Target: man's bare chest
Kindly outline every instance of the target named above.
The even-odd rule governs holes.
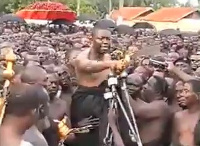
[[[110,72],[110,69],[106,70],[103,71],[98,73],[94,73],[90,74],[90,77],[95,80],[101,79],[99,80],[104,79],[104,80],[107,79],[108,76]]]
[[[180,120],[179,121],[179,131],[182,133],[193,133],[197,123],[199,119],[199,113],[194,113],[196,114],[184,114]]]

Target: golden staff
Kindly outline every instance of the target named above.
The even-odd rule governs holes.
[[[126,68],[127,67],[128,67],[131,61],[131,56],[132,56],[136,53],[134,52],[125,51],[119,50],[115,50],[115,51],[111,53],[111,57],[112,55],[114,59],[119,60],[122,62],[122,66],[118,67],[115,71],[114,69],[114,73],[117,73],[115,74],[120,75]]]
[[[60,143],[63,143],[71,133],[86,133],[90,132],[90,128],[94,127],[91,125],[89,125],[84,127],[76,128],[69,128],[67,125],[67,117],[65,116],[61,121],[57,120],[52,120],[57,123],[58,123],[58,131],[60,138]]]
[[[12,49],[10,48],[6,48],[2,50],[5,57],[4,59],[6,62],[6,66],[7,64],[6,70],[3,71],[3,78],[6,79],[4,83],[3,90],[3,96],[4,97],[0,98],[0,126],[2,123],[2,121],[4,117],[6,106],[6,101],[8,90],[9,85],[10,87],[10,81],[14,74],[13,67],[13,62],[15,62],[16,58],[16,57]]]

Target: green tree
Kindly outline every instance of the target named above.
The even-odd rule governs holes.
[[[89,1],[85,0],[80,0],[80,13],[92,13],[96,14],[96,12],[95,8],[91,5]],[[62,0],[61,2],[65,3],[65,5],[66,3],[68,7],[69,6],[73,11],[77,11],[77,0]]]
[[[124,6],[144,6],[149,7],[158,8],[166,6],[173,6],[175,4],[175,0],[125,0],[124,2]]]
[[[1,0],[0,9],[1,12],[10,13],[16,12],[18,10],[23,8],[29,4],[35,1],[33,0]]]
[[[1,14],[3,12],[5,12],[5,8],[8,4],[8,0],[1,0],[0,6],[0,10]]]

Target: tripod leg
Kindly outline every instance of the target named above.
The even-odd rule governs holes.
[[[121,109],[122,109],[122,111],[128,124],[132,134],[133,134],[133,137],[130,138],[134,141],[132,142],[137,142],[138,141],[137,137],[138,137],[135,132],[134,128],[131,122],[130,118],[129,118],[124,106],[119,96],[118,95],[116,96]]]
[[[133,121],[134,126],[136,134],[137,134],[138,142],[137,140],[138,146],[142,146],[142,144],[138,129],[135,117],[133,111],[132,107],[131,106],[128,92],[125,87],[125,90],[124,91],[123,89],[125,96],[125,97],[127,101],[128,107],[129,112],[130,110],[131,117]]]
[[[112,144],[113,136],[112,131],[110,127],[110,124],[109,123],[107,124],[106,135],[103,141],[105,142],[103,143],[107,146],[111,146]],[[110,99],[109,104],[109,108],[113,109],[116,105],[114,99]]]

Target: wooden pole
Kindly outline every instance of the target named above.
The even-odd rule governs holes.
[[[109,9],[108,14],[110,14],[112,10],[112,0],[109,0]]]
[[[77,0],[77,11],[76,9],[77,13],[78,17],[80,14],[80,7],[81,1],[79,0]]]
[[[123,7],[124,5],[124,0],[119,0],[119,9]]]

